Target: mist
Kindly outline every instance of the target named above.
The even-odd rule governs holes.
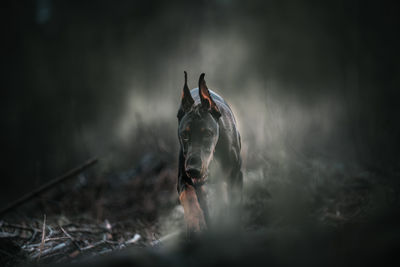
[[[277,236],[275,225],[291,228],[308,220],[310,213],[322,219],[327,214],[354,214],[352,209],[329,203],[342,197],[344,188],[358,179],[374,179],[397,191],[399,168],[399,145],[398,106],[399,64],[398,9],[390,5],[371,1],[251,1],[199,1],[190,4],[185,1],[99,1],[95,2],[38,0],[19,3],[8,1],[3,13],[6,28],[2,52],[1,73],[4,93],[2,110],[3,184],[0,188],[0,200],[4,205],[90,157],[98,156],[102,165],[95,172],[102,175],[131,168],[147,154],[157,154],[176,170],[179,145],[177,138],[177,114],[184,80],[183,71],[187,71],[189,88],[196,88],[200,73],[204,72],[208,87],[223,97],[230,105],[235,115],[241,136],[244,178],[244,222],[250,230],[256,226]],[[380,196],[381,185],[372,184],[371,199],[377,199],[369,215],[378,218],[384,211]],[[170,217],[182,216],[178,208],[173,213],[164,213],[165,226],[161,232],[166,234],[181,227],[181,222],[171,227]]]

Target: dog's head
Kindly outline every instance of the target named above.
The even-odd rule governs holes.
[[[207,175],[209,165],[212,159],[219,135],[219,128],[218,121],[221,115],[220,110],[212,98],[204,80],[205,73],[201,74],[199,81],[199,90],[200,104],[196,105],[194,100],[187,85],[187,74],[185,71],[185,82],[182,95],[181,106],[178,113],[179,126],[178,131],[178,135],[183,155],[185,159],[184,166],[187,176],[191,179],[194,184],[203,182]]]

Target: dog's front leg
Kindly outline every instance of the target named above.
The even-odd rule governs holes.
[[[202,209],[206,224],[208,225],[206,226],[210,226],[210,220],[208,206],[207,193],[204,187],[204,185],[196,187],[196,193],[201,209]]]
[[[206,229],[207,227],[204,216],[204,214],[200,206],[199,201],[196,194],[196,191],[193,186],[186,184],[183,189],[179,196],[180,203],[181,203],[184,209],[184,216],[186,224],[187,230],[187,234],[189,237]]]

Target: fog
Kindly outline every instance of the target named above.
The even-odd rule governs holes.
[[[155,152],[164,155],[172,166],[178,162],[177,115],[184,78],[183,71],[187,71],[189,88],[197,87],[198,76],[204,71],[208,87],[224,97],[234,112],[242,138],[242,153],[245,178],[245,208],[257,202],[267,208],[260,210],[248,209],[244,219],[249,225],[256,221],[269,227],[277,221],[299,222],[304,217],[301,212],[323,202],[318,196],[337,195],[345,177],[367,177],[383,175],[387,181],[397,185],[399,165],[398,139],[399,133],[397,95],[399,82],[398,21],[397,8],[372,1],[257,1],[246,3],[242,1],[199,1],[190,4],[186,1],[99,1],[95,3],[44,0],[21,3],[8,1],[4,16],[6,23],[1,65],[3,96],[2,112],[3,175],[0,193],[2,203],[7,203],[92,156],[99,156],[101,164],[96,172],[108,172],[131,167],[146,154]]]

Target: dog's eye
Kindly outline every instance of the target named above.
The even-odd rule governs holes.
[[[181,137],[183,141],[187,142],[189,139],[189,135],[185,132],[181,134]]]
[[[206,130],[205,132],[204,130],[204,137],[212,137],[212,132],[210,130]]]

